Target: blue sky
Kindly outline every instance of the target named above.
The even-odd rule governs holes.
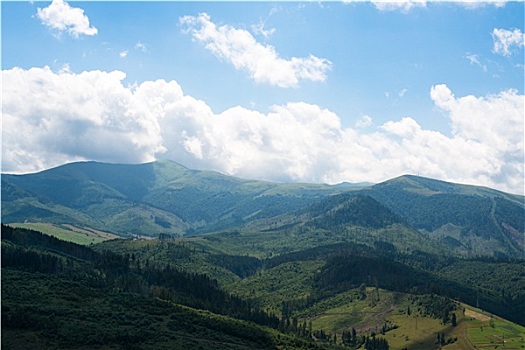
[[[325,182],[329,183],[370,181],[377,182],[407,173],[454,181],[488,186],[523,194],[524,2],[457,3],[453,2],[196,2],[52,2],[2,2],[3,137],[2,171],[19,173],[37,171],[71,161],[86,160],[132,163],[168,158],[193,168],[210,169],[237,176],[277,181]]]

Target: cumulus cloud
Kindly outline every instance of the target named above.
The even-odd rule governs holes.
[[[516,90],[508,90],[495,95],[491,95],[483,97],[467,96],[456,98],[450,89],[445,85],[437,85],[431,89],[431,98],[437,106],[447,113],[451,121],[452,133],[456,139],[466,140],[473,144],[477,144],[480,151],[484,150],[484,166],[476,170],[473,175],[485,178],[494,186],[498,187],[507,186],[523,194],[524,185],[524,114],[525,116],[524,104],[525,100],[523,95],[519,95]]]
[[[53,0],[51,4],[47,7],[37,9],[37,16],[42,22],[42,24],[57,30],[59,33],[66,32],[73,37],[77,38],[81,35],[90,35],[88,36],[96,35],[98,32],[97,28],[91,26],[88,17],[84,14],[84,10],[80,8],[72,7],[66,2],[62,0]]]
[[[109,72],[93,71],[76,74],[64,70],[56,73],[45,67],[26,70],[15,68],[3,72],[3,108],[2,115],[3,131],[3,169],[15,171],[31,171],[77,159],[96,159],[104,161],[139,162],[154,160],[154,154],[163,150],[161,139],[157,136],[159,132],[158,117],[155,110],[147,106],[147,101],[140,101],[134,92],[124,87],[121,82],[126,76],[121,71]],[[144,108],[148,108],[148,112],[144,113]]]
[[[430,97],[436,106],[450,119],[451,136],[422,128],[413,117],[405,117],[371,129],[372,119],[368,116],[362,117],[353,128],[343,126],[339,117],[328,109],[302,102],[274,106],[266,113],[235,106],[219,114],[213,112],[205,102],[184,94],[182,88],[174,81],[147,81],[131,87],[122,84],[125,74],[118,71],[111,72],[91,71],[78,74],[69,72],[53,72],[49,68],[13,69],[3,71],[3,172],[25,172],[39,170],[71,161],[85,159],[114,162],[135,163],[162,158],[172,159],[192,168],[210,169],[241,177],[280,181],[322,182],[328,183],[372,181],[377,182],[407,173],[418,174],[445,180],[484,185],[523,194],[524,97],[513,90],[504,91],[496,95],[456,97],[445,84],[431,87]]]
[[[319,58],[313,55],[303,58],[293,57],[289,60],[281,58],[273,46],[260,44],[247,30],[238,29],[228,25],[218,26],[210,20],[210,16],[204,13],[195,16],[185,16],[180,19],[180,24],[184,26],[186,33],[191,33],[193,39],[204,44],[206,48],[219,58],[231,63],[235,68],[247,71],[251,78],[258,83],[263,83],[285,88],[297,86],[300,80],[325,81],[327,72],[331,69],[331,62],[324,58]]]
[[[512,52],[511,50],[514,45],[518,48],[525,46],[525,35],[520,29],[508,30],[495,28],[492,33],[494,43],[493,50],[495,53],[500,54],[504,56],[511,56]]]

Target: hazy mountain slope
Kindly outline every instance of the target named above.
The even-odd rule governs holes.
[[[124,235],[135,233],[155,236],[162,232],[180,235],[190,232],[200,232],[242,226],[245,222],[259,218],[270,217],[300,208],[312,203],[319,198],[342,192],[343,188],[324,185],[292,184],[281,184],[240,179],[208,171],[190,170],[172,161],[160,161],[151,163],[135,165],[109,164],[90,162],[72,163],[38,173],[25,175],[2,175],[2,191],[3,223],[31,221],[40,222],[69,223],[81,226],[88,226]]]
[[[90,200],[96,201],[98,192],[102,195],[125,198],[138,201],[152,189],[163,186],[174,179],[192,173],[188,169],[174,162],[164,161],[142,164],[131,165],[127,164],[109,164],[90,161],[66,164],[61,166],[36,173],[23,175],[15,175],[3,174],[2,179],[42,198],[46,198],[58,204],[69,205],[79,205],[86,204],[79,201],[79,194],[96,196]]]

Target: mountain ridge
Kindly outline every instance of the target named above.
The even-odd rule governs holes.
[[[111,232],[122,236],[139,235],[158,236],[161,232],[179,236],[234,229],[248,229],[262,232],[301,227],[300,231],[321,229],[340,234],[356,227],[387,231],[389,225],[396,223],[404,227],[405,232],[415,229],[431,240],[460,255],[493,255],[520,256],[525,248],[525,214],[524,197],[484,187],[454,183],[411,175],[403,175],[374,185],[352,184],[335,185],[298,183],[278,183],[237,178],[212,171],[192,170],[172,161],[165,160],[139,164],[111,164],[91,161],[71,163],[37,173],[22,175],[2,174],[2,223],[31,222],[47,222],[55,224],[72,224]],[[389,220],[377,219],[379,215]]]

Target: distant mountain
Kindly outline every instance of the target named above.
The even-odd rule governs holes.
[[[523,257],[525,246],[525,212],[524,197],[505,193],[484,187],[462,185],[414,176],[403,176],[378,184],[342,184],[333,186],[318,184],[286,184],[240,179],[215,172],[191,170],[170,160],[136,165],[109,164],[94,162],[72,163],[38,173],[25,175],[2,175],[2,223],[41,222],[72,225],[107,231],[123,236],[134,234],[154,236],[164,233],[178,236],[225,230],[243,229],[260,232],[322,232],[349,238],[361,243],[372,244],[377,240],[400,247],[421,247],[445,249],[451,253],[469,256],[498,256]]]
[[[524,257],[525,241],[525,208],[523,196],[514,195],[483,187],[457,184],[421,177],[406,175],[373,186],[362,191],[392,210],[396,214],[404,218],[409,225],[445,244],[451,249],[464,254],[486,255],[501,254],[519,257]]]
[[[66,223],[109,231],[122,235],[137,234],[157,236],[160,232],[181,235],[241,226],[247,221],[275,216],[306,206],[321,198],[343,192],[341,188],[325,185],[295,184],[281,184],[259,181],[245,180],[209,171],[190,170],[174,162],[168,161],[159,161],[150,163],[135,165],[109,164],[94,162],[82,162],[68,164],[34,174],[20,175],[2,174],[2,223],[30,222]]]

